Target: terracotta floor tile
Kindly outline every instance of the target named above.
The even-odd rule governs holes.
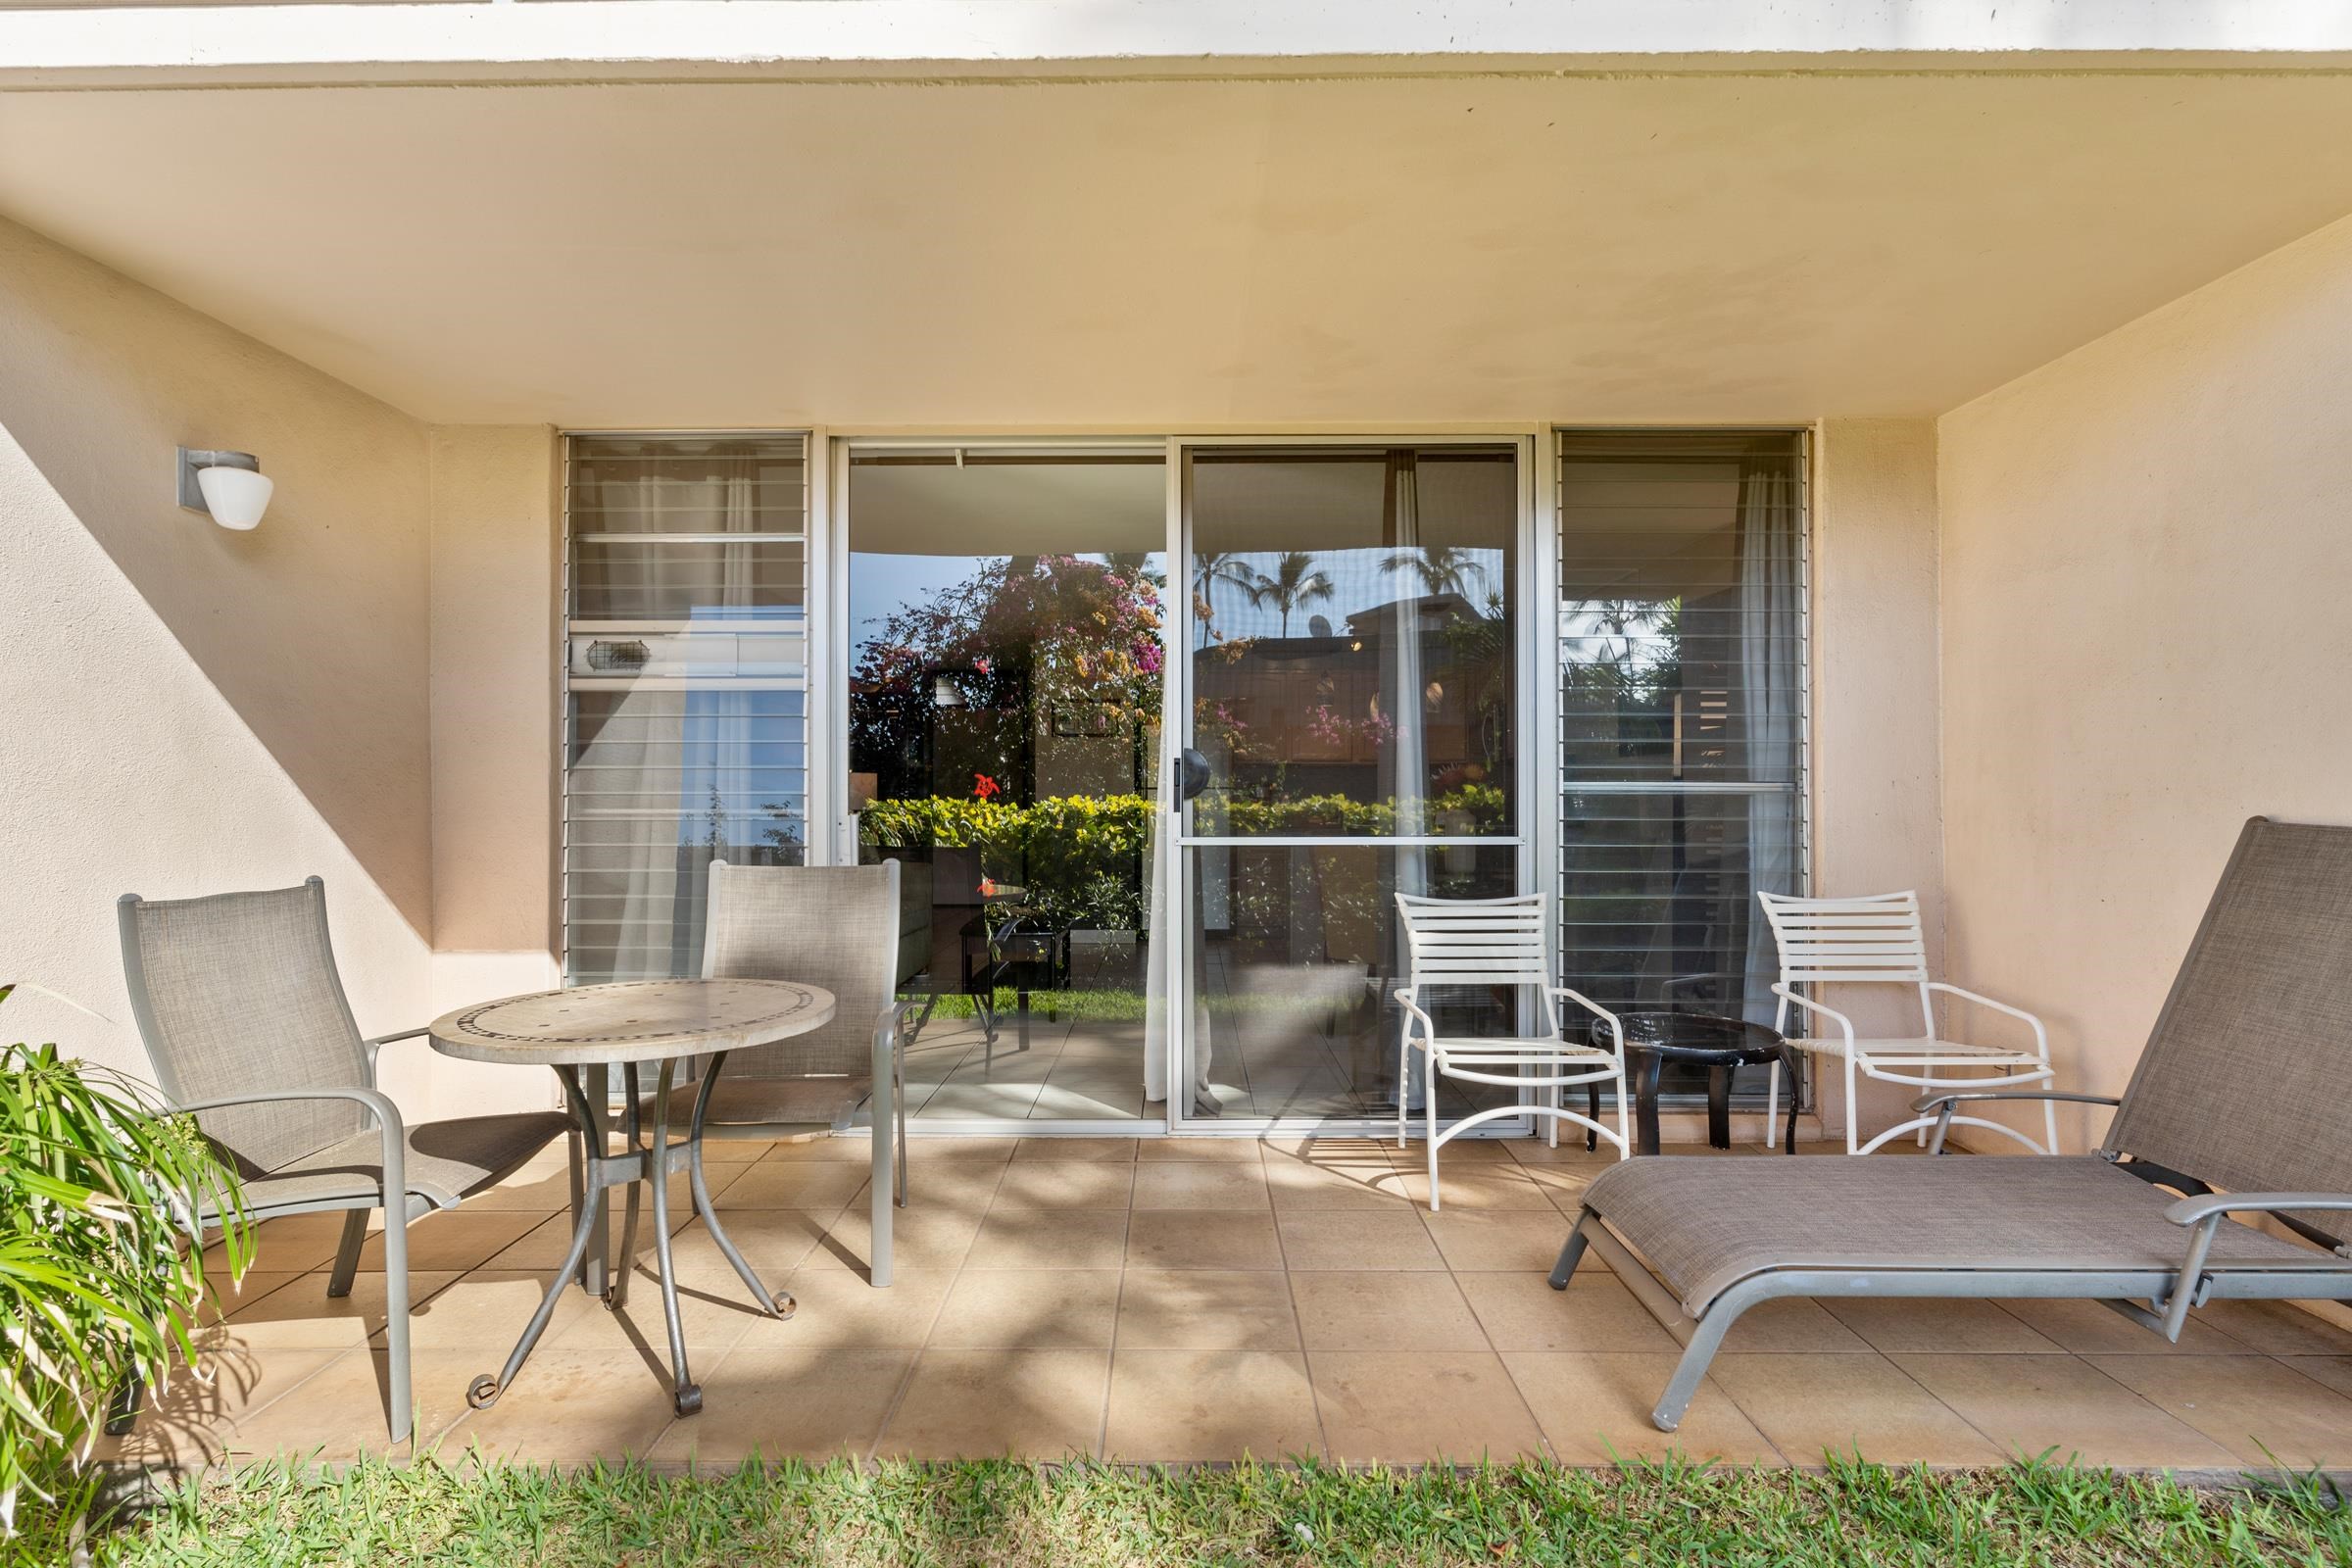
[[[571,1242],[575,1221],[567,1212],[542,1217],[520,1236],[478,1266],[508,1271],[551,1272],[563,1262]],[[653,1244],[650,1213],[640,1220],[638,1246],[641,1253],[649,1253]],[[616,1214],[608,1232],[608,1246],[616,1256],[622,1223]],[[679,1226],[673,1222],[673,1234]]]
[[[1619,1161],[1614,1148],[1603,1147],[1593,1151],[1585,1150],[1582,1130],[1573,1134],[1564,1126],[1556,1149],[1551,1147],[1539,1138],[1503,1141],[1503,1146],[1513,1158],[1525,1166],[1588,1166],[1596,1171]],[[1604,1102],[1604,1120],[1614,1114]]]
[[[218,1349],[200,1350],[198,1370],[178,1369],[161,1391],[152,1391],[131,1434],[121,1440],[101,1439],[96,1457],[144,1464],[198,1463],[227,1454],[234,1423],[297,1388],[349,1350],[281,1348],[265,1352],[230,1344]]]
[[[543,1215],[569,1207],[570,1196],[566,1162],[560,1153],[551,1164],[539,1159],[495,1187],[466,1198],[465,1208],[477,1211],[513,1211],[535,1212]]]
[[[1137,1210],[1131,1217],[1125,1256],[1129,1266],[1153,1269],[1218,1269],[1282,1268],[1282,1256],[1271,1213],[1226,1212],[1191,1213],[1172,1210]]]
[[[2281,1358],[2283,1364],[2304,1375],[2347,1395],[2352,1395],[2352,1356],[2294,1356]]]
[[[1592,1465],[1611,1464],[1617,1456],[1678,1454],[1742,1463],[1779,1464],[1781,1455],[1714,1381],[1704,1382],[1675,1433],[1659,1432],[1649,1417],[1679,1359],[1674,1354],[1517,1353],[1502,1358],[1528,1406],[1533,1409],[1554,1453],[1565,1463]]]
[[[1546,1190],[1521,1171],[1514,1161],[1447,1163],[1454,1145],[1442,1152],[1439,1191],[1443,1211],[1540,1211],[1547,1221],[1558,1213]],[[1428,1207],[1430,1189],[1426,1169],[1399,1168],[1396,1187],[1410,1201],[1424,1208]]]
[[[195,1322],[199,1327],[208,1326],[254,1307],[275,1292],[311,1277],[310,1272],[248,1270],[241,1279],[231,1279],[225,1270],[215,1271],[208,1268],[205,1278],[204,1297]]]
[[[1052,1160],[1025,1156],[1016,1158],[994,1191],[991,1211],[1086,1208],[1128,1208],[1136,1169],[1133,1160],[1091,1159]]]
[[[870,1139],[863,1136],[836,1140],[830,1136],[797,1141],[792,1145],[772,1140],[754,1138],[741,1139],[717,1136],[712,1128],[706,1133],[704,1158],[707,1167],[756,1162],[786,1147],[809,1147],[837,1142],[853,1145],[859,1152],[843,1157],[862,1159],[870,1147]]]
[[[1273,1206],[1282,1210],[1360,1212],[1370,1210],[1402,1210],[1410,1207],[1397,1172],[1384,1162],[1370,1161],[1352,1166],[1340,1167],[1305,1162],[1275,1154],[1265,1161],[1264,1172]]]
[[[1441,1167],[1490,1165],[1507,1169],[1518,1165],[1511,1147],[1522,1140],[1465,1137],[1446,1142],[1440,1151]],[[1380,1148],[1391,1164],[1400,1169],[1426,1172],[1427,1146],[1416,1132],[1400,1150],[1393,1140],[1382,1140]]]
[[[1144,1163],[1165,1160],[1255,1164],[1260,1161],[1261,1150],[1258,1141],[1244,1137],[1184,1136],[1137,1140],[1137,1158]]]
[[[978,1214],[933,1204],[896,1209],[892,1221],[893,1268],[953,1269],[964,1260],[982,1224]],[[807,1253],[803,1266],[843,1268],[864,1273],[870,1265],[872,1248],[870,1208],[856,1204],[841,1213],[818,1244]]]
[[[1111,1345],[1121,1282],[1119,1270],[1043,1269],[991,1269],[966,1266],[956,1278],[931,1334],[930,1345],[956,1348],[1106,1348]]]
[[[611,1310],[600,1303],[570,1316],[560,1333],[552,1332],[542,1343],[568,1351],[631,1351],[660,1359],[667,1356],[667,1334],[659,1276],[645,1268],[631,1279],[622,1309]],[[678,1293],[681,1327],[688,1348],[707,1356],[735,1348],[756,1323],[763,1320],[739,1279],[729,1272],[724,1281],[682,1282]]]
[[[464,1394],[471,1379],[485,1369],[466,1351],[415,1352],[412,1357],[413,1445],[392,1447],[385,1414],[389,1381],[388,1352],[355,1352],[340,1357],[287,1395],[237,1421],[228,1441],[230,1449],[242,1458],[283,1454],[329,1463],[353,1459],[363,1452],[407,1454],[436,1440],[468,1412]]]
[[[814,1210],[845,1207],[866,1184],[868,1167],[860,1163],[767,1158],[743,1169],[714,1197],[723,1221],[735,1209],[778,1208]]]
[[[2000,1301],[2002,1308],[2065,1350],[2081,1354],[2238,1354],[2249,1348],[2192,1313],[2178,1345],[2094,1300],[2016,1300]]]
[[[1319,1421],[1303,1356],[1294,1353],[1240,1350],[1121,1349],[1112,1360],[1104,1457],[1123,1462],[1185,1462],[1237,1460],[1247,1457],[1274,1460],[1323,1453]]]
[[[837,1217],[822,1210],[750,1209],[719,1213],[722,1230],[763,1281],[773,1289],[781,1277],[812,1259],[828,1231],[839,1224]],[[702,1221],[698,1220],[681,1227],[672,1237],[673,1256],[681,1282],[733,1291],[741,1289],[740,1282]],[[641,1247],[638,1257],[640,1269],[652,1267],[653,1252]]]
[[[722,1145],[715,1140],[709,1143],[706,1155],[707,1162],[718,1161],[722,1146],[731,1151],[757,1151],[748,1154],[727,1156],[783,1161],[808,1161],[866,1165],[871,1159],[871,1140],[869,1131],[861,1129],[849,1135],[825,1135],[801,1139],[775,1141],[763,1148],[751,1142]]]
[[[674,1421],[647,1454],[655,1461],[694,1460],[709,1465],[734,1465],[752,1457],[860,1457],[871,1448],[915,1358],[912,1350],[873,1348],[744,1349],[725,1355],[703,1380],[704,1407],[695,1417]]]
[[[1128,1268],[1118,1304],[1117,1345],[1138,1349],[1294,1350],[1299,1344],[1297,1316],[1286,1275],[1271,1270],[1162,1270]]]
[[[1543,1212],[1449,1210],[1424,1215],[1426,1226],[1449,1267],[1456,1270],[1517,1270],[1547,1274],[1568,1237],[1570,1223],[1548,1206]]]
[[[443,1454],[453,1457],[475,1446],[492,1456],[573,1464],[597,1457],[612,1459],[643,1454],[673,1420],[672,1391],[665,1363],[659,1371],[630,1350],[570,1351],[547,1346],[537,1350],[493,1407],[471,1413],[443,1438]],[[504,1346],[479,1370],[495,1375]],[[705,1365],[714,1367],[719,1357],[709,1356]]]
[[[1264,1210],[1271,1206],[1263,1168],[1255,1162],[1211,1162],[1150,1160],[1138,1164],[1133,1200],[1136,1209],[1170,1209],[1197,1212],[1215,1210]]]
[[[454,1282],[411,1312],[410,1339],[414,1350],[466,1350],[489,1361],[477,1371],[493,1371],[526,1325],[545,1289],[547,1276],[527,1271],[476,1270]],[[573,1286],[559,1298],[547,1333],[553,1336],[582,1313],[605,1311],[600,1301]]]
[[[891,1286],[876,1290],[859,1271],[819,1266],[803,1268],[784,1278],[779,1287],[790,1291],[798,1302],[794,1318],[779,1324],[756,1320],[738,1347],[741,1350],[844,1348],[914,1348],[927,1340],[956,1274],[954,1269],[896,1268]]]
[[[1324,1273],[1292,1271],[1290,1277],[1304,1347],[1308,1350],[1411,1350],[1457,1351],[1490,1349],[1486,1334],[1450,1275],[1444,1273],[1396,1272],[1374,1273],[1351,1272]]]
[[[1124,1257],[1130,1217],[1124,1209],[1015,1209],[992,1212],[979,1229],[966,1260],[969,1267],[999,1269],[1117,1269]]]
[[[1330,1457],[1347,1462],[1474,1462],[1484,1455],[1501,1459],[1544,1452],[1539,1428],[1501,1360],[1490,1351],[1437,1352],[1333,1351],[1312,1353],[1307,1359]]]
[[[541,1223],[541,1216],[527,1212],[475,1210],[465,1208],[423,1216],[408,1227],[408,1267],[412,1270],[465,1270],[480,1266]],[[359,1267],[364,1270],[380,1271],[384,1268],[382,1234],[369,1235],[362,1250]],[[331,1261],[334,1249],[330,1242],[323,1261]]]
[[[318,1271],[297,1277],[287,1288],[271,1291],[253,1302],[239,1306],[226,1321],[229,1339],[255,1348],[356,1348],[384,1326],[385,1275],[380,1272],[356,1274],[350,1296],[330,1299],[325,1293],[329,1273]],[[411,1271],[411,1312],[462,1277],[456,1271]]]
[[[2282,1361],[2257,1355],[2221,1356],[2093,1356],[2090,1362],[2151,1402],[2224,1446],[2241,1463],[2259,1467],[2352,1467],[2352,1396],[2303,1375]]]
[[[2055,1353],[2064,1348],[1992,1300],[1865,1298],[1822,1300],[1824,1308],[1880,1352],[1976,1354]]]
[[[1409,1270],[1444,1270],[1446,1263],[1417,1213],[1402,1206],[1378,1212],[1307,1210],[1278,1212],[1276,1222],[1286,1264],[1293,1269],[1379,1271]]]
[[[1147,1141],[1137,1138],[1102,1137],[1022,1137],[1017,1140],[1013,1160],[1042,1159],[1051,1161],[1071,1160],[1102,1160],[1133,1162]]]
[[[1890,1465],[1995,1465],[2006,1457],[2000,1449],[1888,1360],[1878,1354],[1721,1355],[1708,1374],[1792,1465],[1822,1464],[1824,1454],[1855,1455]]]
[[[2352,1333],[2286,1301],[2225,1300],[2213,1302],[2191,1314],[2192,1321],[2202,1322],[2253,1349],[2272,1355],[2352,1354]]]
[[[1732,1327],[1722,1347],[1724,1353],[1863,1353],[1872,1347],[1816,1301],[1800,1298],[1786,1298],[1766,1302],[1742,1314]]]
[[[2205,1468],[2230,1464],[2229,1452],[2084,1360],[2069,1355],[1929,1355],[1892,1356],[1896,1364],[2010,1455],[2032,1455],[2051,1451],[2056,1459],[2114,1466]]]
[[[958,1162],[977,1167],[991,1162],[1002,1164],[1013,1159],[1018,1139],[1005,1137],[929,1136],[916,1135],[909,1140],[909,1163],[935,1161]]]
[[[924,1349],[876,1447],[877,1455],[933,1458],[1011,1456],[1050,1459],[1097,1453],[1107,1394],[1109,1352],[1101,1350],[1040,1349]]]
[[[338,1247],[345,1215],[340,1211],[293,1215],[262,1222],[251,1233],[250,1264],[252,1268],[273,1272],[305,1272],[331,1264]],[[205,1253],[206,1272],[227,1277],[226,1252],[220,1243],[216,1243]],[[424,1266],[412,1255],[412,1267]],[[361,1265],[381,1269],[381,1262]]]
[[[1507,1352],[1674,1352],[1675,1340],[1615,1277],[1604,1271],[1578,1274],[1565,1292],[1553,1292],[1544,1276],[1523,1271],[1458,1273],[1454,1277],[1496,1350]]]

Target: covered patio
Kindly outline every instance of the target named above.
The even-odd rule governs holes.
[[[894,1285],[865,1287],[861,1139],[728,1150],[712,1183],[731,1231],[760,1269],[800,1298],[797,1317],[775,1323],[740,1301],[728,1267],[688,1222],[676,1234],[688,1344],[706,1394],[703,1413],[678,1421],[668,1407],[658,1298],[646,1288],[617,1315],[571,1292],[539,1354],[494,1410],[467,1411],[465,1386],[493,1362],[562,1252],[564,1192],[560,1159],[414,1231],[416,1447],[574,1465],[598,1458],[726,1467],[750,1457],[1093,1457],[1137,1464],[1314,1457],[1357,1464],[1545,1457],[1580,1466],[1670,1451],[1744,1465],[1819,1467],[1828,1453],[1942,1467],[1979,1467],[2033,1455],[2227,1480],[2248,1469],[2352,1466],[2352,1333],[2285,1303],[2216,1303],[2175,1347],[2090,1302],[1779,1301],[1740,1323],[1679,1433],[1655,1431],[1648,1412],[1678,1347],[1618,1282],[1593,1268],[1561,1297],[1543,1278],[1599,1157],[1525,1142],[1449,1145],[1445,1211],[1427,1212],[1418,1152],[1376,1142],[918,1139]],[[270,1222],[257,1267],[209,1337],[211,1384],[182,1379],[114,1455],[181,1465],[282,1454],[333,1462],[384,1450],[377,1273],[340,1302],[323,1296],[336,1217]],[[1718,1158],[1778,1158],[1747,1145]]]

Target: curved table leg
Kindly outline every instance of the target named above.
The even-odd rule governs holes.
[[[691,1378],[677,1298],[677,1285],[667,1219],[667,1182],[669,1162],[668,1119],[674,1061],[663,1060],[658,1072],[653,1126],[648,1154],[648,1174],[653,1211],[655,1244],[673,1375],[673,1404],[680,1417],[698,1412],[701,1407],[701,1391]]]
[[[1661,1150],[1658,1099],[1664,1056],[1656,1051],[1640,1051],[1641,1059],[1636,1086],[1637,1152],[1655,1156]]]
[[[1710,1064],[1707,1069],[1708,1078],[1707,1104],[1709,1146],[1718,1150],[1731,1148],[1730,1115],[1730,1094],[1732,1070],[1730,1064]]]
[[[788,1291],[770,1294],[722,1227],[708,1188],[704,1160],[704,1133],[707,1109],[726,1054],[720,1052],[708,1058],[691,1116],[688,1141],[691,1189],[695,1207],[717,1247],[764,1311],[777,1318],[790,1318],[798,1305]]]
[[[474,1409],[488,1408],[512,1385],[550,1321],[557,1300],[578,1275],[593,1238],[602,1233],[606,1187],[596,1179],[597,1164],[593,1157],[588,1163],[584,1197],[565,1258],[553,1277],[539,1304],[497,1377],[478,1376],[467,1389],[467,1403]],[[588,1136],[595,1137],[596,1120],[591,1114],[589,1098],[580,1084],[578,1068],[561,1065],[556,1070],[564,1086],[566,1102]]]

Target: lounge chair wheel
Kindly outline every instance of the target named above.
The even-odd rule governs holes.
[[[788,1292],[778,1292],[772,1297],[771,1305],[775,1316],[779,1319],[791,1319],[797,1311],[797,1299]]]
[[[502,1392],[495,1378],[486,1374],[475,1378],[466,1391],[466,1400],[471,1409],[487,1409],[496,1403]]]
[[[701,1410],[703,1401],[701,1388],[697,1385],[686,1385],[676,1391],[673,1403],[677,1416],[684,1417],[695,1415]]]

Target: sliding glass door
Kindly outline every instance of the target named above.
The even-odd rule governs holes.
[[[1804,437],[1797,431],[1563,431],[1556,437],[1559,598],[1556,643],[1562,970],[1564,981],[1614,1010],[1676,1010],[1772,1021],[1777,956],[1753,895],[1802,891],[1804,874],[1805,610]],[[1669,1090],[1699,1089],[1695,1075]]]
[[[1398,1083],[1399,1019],[1393,995],[1404,968],[1396,894],[1487,897],[1516,893],[1522,880],[1519,618],[1522,452],[1512,441],[1184,446],[1181,450],[1181,628],[1175,923],[1182,953],[1175,1022],[1181,1052],[1172,1106],[1177,1118],[1376,1118],[1395,1114],[1400,1093],[1417,1107],[1419,1085]],[[1509,1033],[1517,1025],[1507,999],[1457,997],[1439,1023],[1449,1033]],[[1482,1103],[1448,1084],[1440,1111],[1462,1115]]]

